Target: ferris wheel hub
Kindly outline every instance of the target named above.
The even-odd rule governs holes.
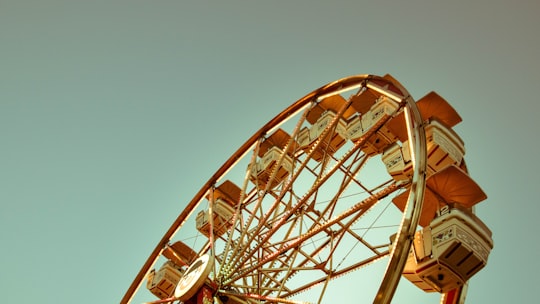
[[[184,301],[192,298],[203,285],[206,279],[210,273],[212,269],[214,260],[212,256],[205,254],[195,260],[189,267],[183,275],[178,284],[175,290],[174,296],[180,300]]]

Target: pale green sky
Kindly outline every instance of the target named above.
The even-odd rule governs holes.
[[[535,191],[538,183],[538,84],[540,80],[540,35],[540,4],[536,1],[194,1],[167,0],[151,1],[128,0],[89,1],[43,0],[0,0],[0,270],[0,301],[6,303],[117,303],[148,255],[184,205],[229,156],[261,126],[300,97],[326,83],[352,74],[393,74],[416,99],[433,90],[447,99],[464,119],[455,129],[465,141],[469,171],[490,198],[478,207],[478,214],[494,232],[495,247],[487,267],[472,279],[467,303],[534,303],[540,266],[536,258],[540,246],[528,237],[536,232],[540,209]],[[419,303],[419,299],[400,299],[395,303]],[[358,303],[371,303],[359,295]]]

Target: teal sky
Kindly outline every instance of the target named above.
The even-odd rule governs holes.
[[[487,266],[472,279],[467,303],[532,303],[537,295],[540,245],[531,236],[537,232],[540,209],[537,195],[540,167],[538,157],[540,55],[540,3],[530,0],[496,1],[254,1],[0,0],[0,270],[0,303],[117,303],[156,244],[183,207],[223,162],[259,128],[290,104],[314,89],[339,78],[356,74],[393,74],[416,99],[433,90],[449,101],[464,119],[455,129],[465,142],[468,170],[489,197],[476,210],[494,234],[495,246]],[[402,295],[394,303],[424,303]],[[371,303],[355,290],[359,303]]]

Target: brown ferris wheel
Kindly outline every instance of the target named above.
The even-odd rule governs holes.
[[[338,294],[340,299],[363,303],[390,303],[402,278],[427,293],[441,293],[442,304],[463,303],[470,278],[485,266],[493,244],[490,231],[474,213],[474,206],[487,196],[469,175],[464,158],[464,143],[451,128],[462,120],[457,112],[438,94],[431,92],[417,101],[391,76],[358,75],[338,80],[315,90],[291,105],[260,129],[227,160],[186,205],[145,262],[121,302],[246,304],[263,303],[330,303]],[[349,292],[340,291],[346,285]]]

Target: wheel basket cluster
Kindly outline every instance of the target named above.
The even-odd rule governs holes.
[[[441,293],[444,303],[457,303],[469,279],[486,265],[493,243],[490,229],[474,214],[474,206],[488,197],[469,175],[464,158],[464,143],[452,128],[461,121],[460,115],[441,97],[433,91],[415,102],[398,82],[390,76],[358,75],[333,82],[307,95],[286,109],[253,135],[209,180],[180,214],[146,262],[123,298],[121,303],[131,302],[144,280],[153,300],[144,295],[140,298],[153,303],[299,303],[332,301],[328,287],[334,279],[366,271],[375,263],[389,257],[388,267],[378,280],[382,282],[378,294],[370,295],[378,303],[390,302],[400,276],[405,278],[424,291]],[[150,269],[161,260],[160,269]]]

